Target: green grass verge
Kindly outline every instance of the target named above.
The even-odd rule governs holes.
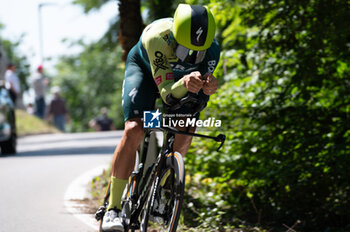
[[[33,135],[38,134],[58,133],[62,133],[61,132],[51,125],[45,121],[40,119],[37,117],[33,115],[27,113],[26,111],[17,109],[16,112],[16,118],[17,136]]]

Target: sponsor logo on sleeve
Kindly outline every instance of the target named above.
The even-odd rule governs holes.
[[[165,70],[167,69],[166,62],[165,58],[162,52],[158,51],[155,52],[155,57],[156,57],[153,62],[153,63],[156,67],[154,75],[155,74],[156,74],[160,68],[161,69]]]
[[[166,80],[173,80],[174,78],[174,77],[173,73],[166,73]]]
[[[162,81],[162,76],[160,76],[162,75],[158,76],[154,79],[157,85],[158,86]]]

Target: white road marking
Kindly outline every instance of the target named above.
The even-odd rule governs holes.
[[[109,168],[105,166],[100,166],[93,169],[83,174],[77,178],[70,184],[65,193],[64,198],[64,204],[67,211],[86,224],[97,231],[98,231],[98,223],[92,214],[87,214],[81,211],[83,205],[79,203],[79,201],[90,197],[88,191],[87,192],[88,186],[93,178],[101,174],[104,170]]]

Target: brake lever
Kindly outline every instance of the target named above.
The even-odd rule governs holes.
[[[226,137],[224,134],[220,134],[216,137],[215,141],[220,142],[222,143],[220,145],[217,149],[217,151],[219,151],[223,145],[225,141]]]

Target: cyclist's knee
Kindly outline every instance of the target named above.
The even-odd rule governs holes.
[[[175,136],[174,147],[173,145],[174,150],[179,152],[180,153],[184,156],[187,152],[191,145],[192,139],[192,138],[193,137],[184,135],[178,134]],[[194,133],[195,132],[195,128],[191,128],[190,131],[190,132]]]
[[[141,119],[131,119],[133,120],[128,120],[125,124],[124,135],[125,133],[126,138],[130,138],[136,140],[140,140],[143,138],[144,134],[144,130],[143,128]]]

